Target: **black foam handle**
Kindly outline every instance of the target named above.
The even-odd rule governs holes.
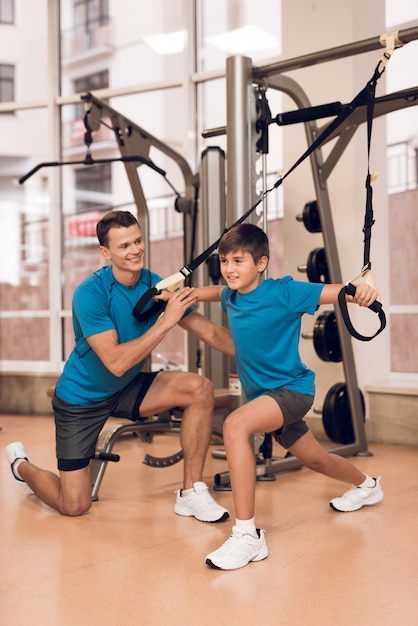
[[[104,452],[100,452],[94,457],[96,458],[103,461],[119,462],[120,460],[120,455],[111,453]]]
[[[334,102],[328,104],[303,108],[298,110],[282,113],[277,115],[274,121],[280,126],[315,120],[326,117],[338,115],[343,110],[344,106],[339,102]]]
[[[149,288],[138,301],[133,309],[132,314],[138,321],[142,321],[145,319],[158,312],[157,309],[158,309],[162,312],[164,306],[164,302],[157,302],[153,305],[144,313],[142,313],[143,310],[148,303],[154,296],[159,294],[159,290],[154,286]]]

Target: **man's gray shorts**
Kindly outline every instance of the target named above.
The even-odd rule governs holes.
[[[56,454],[58,461],[58,469],[64,471],[80,469],[87,466],[94,455],[99,434],[109,416],[133,420],[140,420],[139,407],[154,379],[158,372],[146,373],[141,373],[123,389],[109,399],[89,406],[81,406],[68,404],[55,395],[52,400],[54,412],[56,431]]]

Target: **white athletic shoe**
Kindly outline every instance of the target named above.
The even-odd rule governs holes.
[[[205,564],[214,569],[231,570],[240,568],[245,566],[251,562],[259,561],[267,558],[269,553],[264,536],[264,530],[257,529],[257,537],[247,533],[236,526],[233,526],[230,538],[217,550],[207,555]]]
[[[210,494],[208,486],[203,482],[195,482],[193,488],[193,492],[182,496],[182,489],[176,491],[177,496],[175,506],[175,513],[184,516],[192,516],[201,521],[215,523],[225,521],[229,516],[228,510],[217,504]]]
[[[354,486],[340,497],[334,498],[330,503],[330,507],[339,512],[349,512],[358,510],[365,506],[373,505],[383,500],[383,492],[380,483],[381,477],[379,477],[374,479],[376,484],[372,487],[360,487]]]
[[[22,442],[12,442],[4,449],[10,463],[12,473],[15,479],[20,482],[25,482],[21,477],[16,474],[14,470],[14,466],[17,460],[22,459],[28,461],[28,457],[26,449]]]

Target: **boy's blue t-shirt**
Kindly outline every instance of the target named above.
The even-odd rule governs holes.
[[[314,372],[307,368],[301,360],[299,353],[299,343],[301,327],[301,318],[304,313],[314,314],[318,306],[318,301],[324,284],[295,281],[292,277],[288,276],[280,279],[266,279],[253,291],[243,294],[225,287],[221,294],[221,303],[228,316],[229,324],[236,351],[236,368],[248,402],[271,390],[284,387],[309,395],[315,395]]]
[[[119,342],[123,343],[142,336],[156,321],[158,314],[142,322],[135,319],[131,312],[142,295],[162,278],[146,269],[141,270],[139,282],[133,287],[127,287],[121,284],[114,278],[111,266],[105,266],[87,277],[75,290],[73,296],[72,312],[75,337],[75,345],[66,363],[62,374],[57,383],[56,392],[60,399],[73,405],[87,406],[106,400],[126,386],[142,369],[144,361],[140,362],[120,377],[113,375],[105,366],[88,344],[87,338],[92,335],[113,329],[117,331]],[[155,302],[151,301],[147,306],[151,306]]]

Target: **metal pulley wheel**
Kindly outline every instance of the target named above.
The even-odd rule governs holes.
[[[329,390],[325,398],[322,413],[323,426],[326,434],[330,440],[338,443],[345,444],[353,443],[355,439],[352,418],[346,383],[335,383]],[[362,419],[365,420],[365,407],[364,396],[359,389],[362,409]]]
[[[315,350],[319,358],[327,362],[340,362],[342,359],[341,347],[336,317],[334,311],[330,310],[322,313],[318,316],[315,322],[313,334],[313,342]]]

